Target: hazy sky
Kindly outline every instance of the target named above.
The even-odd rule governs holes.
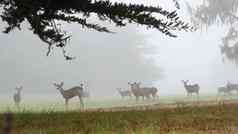
[[[65,27],[73,36],[66,51],[71,55],[76,56],[76,60],[68,62],[63,59],[60,49],[54,49],[50,56],[46,57],[47,46],[27,29],[28,25],[24,24],[23,32],[15,31],[8,35],[0,33],[1,48],[0,51],[0,61],[1,65],[0,74],[0,94],[11,95],[16,85],[24,85],[24,93],[47,94],[53,94],[59,96],[58,92],[51,83],[56,82],[64,81],[64,87],[67,88],[78,85],[83,82],[89,90],[95,96],[113,96],[118,95],[115,89],[119,87],[126,89],[128,88],[127,81],[141,81],[143,85],[150,86],[154,84],[159,90],[162,95],[179,93],[184,95],[185,91],[181,82],[182,79],[189,79],[193,83],[199,83],[201,87],[201,92],[215,92],[217,87],[225,84],[227,80],[234,82],[238,82],[237,77],[238,67],[227,62],[226,64],[222,63],[219,47],[220,39],[226,31],[226,27],[212,27],[205,32],[183,33],[185,32],[178,33],[179,38],[169,38],[155,30],[147,30],[143,27],[138,27],[133,24],[121,29],[110,26],[117,34],[109,34],[96,32],[91,30],[83,29],[78,25],[65,25]],[[4,27],[1,21],[0,28]],[[186,13],[182,13],[186,19]],[[185,12],[184,10],[179,12]]]

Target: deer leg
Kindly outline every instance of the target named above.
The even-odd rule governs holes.
[[[65,105],[68,105],[68,99],[65,99]]]
[[[148,94],[147,96],[146,94],[145,99],[148,100],[149,98]]]
[[[83,100],[81,96],[79,96],[80,104],[80,105],[83,109],[84,106],[84,104]]]
[[[153,95],[154,101],[156,99],[157,95],[155,94]]]
[[[67,111],[68,109],[68,99],[65,99],[65,105]]]
[[[155,101],[156,97],[156,94],[153,94],[153,98]]]
[[[158,95],[156,94],[154,94],[154,99],[155,101],[158,97]]]
[[[65,105],[68,106],[68,99],[65,99]]]
[[[150,99],[150,95],[149,95],[145,98]]]

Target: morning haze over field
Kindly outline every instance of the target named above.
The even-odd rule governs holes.
[[[238,130],[238,38],[238,0],[232,0],[102,0],[0,0],[0,60],[0,134],[110,134],[230,134],[236,134]]]
[[[25,23],[21,33],[17,30],[9,34],[4,34],[0,33],[1,46],[0,53],[1,70],[0,71],[0,100],[11,101],[15,86],[24,86],[23,95],[24,99],[37,101],[37,98],[42,100],[50,98],[54,98],[62,99],[60,94],[53,85],[53,82],[59,82],[64,81],[64,87],[69,88],[84,83],[86,88],[90,91],[91,96],[96,97],[105,97],[120,96],[115,88],[129,89],[128,82],[140,81],[145,86],[154,86],[158,88],[160,96],[171,95],[184,95],[186,92],[181,81],[183,79],[189,79],[193,83],[199,83],[201,90],[201,94],[210,93],[216,93],[218,87],[225,84],[228,80],[232,82],[237,82],[236,77],[238,72],[236,65],[232,64],[228,61],[222,62],[222,58],[219,46],[221,43],[221,39],[226,31],[226,27],[212,26],[205,32],[199,30],[195,32],[178,32],[179,38],[172,38],[165,36],[156,30],[148,30],[144,27],[131,24],[123,28],[115,28],[113,24],[103,23],[111,27],[115,34],[102,33],[87,29],[82,29],[82,27],[76,24],[67,24],[62,26],[73,36],[66,48],[68,54],[76,57],[76,59],[71,61],[66,61],[62,58],[61,49],[55,48],[49,56],[46,56],[47,46],[28,30],[29,25]],[[174,9],[172,4],[162,0],[164,7],[170,9]],[[185,18],[187,18],[186,8],[183,8],[178,12]],[[156,1],[152,2],[146,2],[147,5],[154,5]],[[0,22],[0,28],[3,29],[3,22]],[[180,6],[185,7],[185,3]]]

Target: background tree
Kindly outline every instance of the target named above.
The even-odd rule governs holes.
[[[192,28],[186,23],[182,21],[175,11],[170,12],[158,6],[149,6],[134,4],[129,4],[114,2],[114,3],[107,0],[59,0],[1,0],[0,3],[1,18],[7,25],[3,32],[8,33],[16,28],[21,29],[21,26],[24,21],[28,22],[31,25],[30,30],[40,38],[44,42],[48,44],[48,50],[47,54],[48,56],[53,46],[62,48],[64,56],[69,61],[72,57],[67,56],[64,48],[66,46],[67,42],[71,36],[66,33],[61,27],[62,22],[71,23],[77,23],[83,26],[83,27],[93,29],[100,32],[114,33],[108,29],[108,28],[98,24],[88,22],[88,19],[94,15],[96,15],[99,21],[108,21],[113,23],[117,26],[121,27],[125,26],[129,23],[134,23],[147,26],[149,28],[154,28],[171,37],[177,37],[172,31],[181,30],[191,30]],[[176,0],[174,0],[177,8],[179,8],[179,5]]]
[[[202,4],[196,8],[192,8],[192,6],[187,3],[187,7],[189,12],[190,13],[192,22],[199,28],[207,28],[215,24],[221,25],[219,24],[225,25],[229,27],[229,29],[226,35],[221,39],[222,41],[222,45],[220,46],[221,50],[221,54],[222,53],[224,57],[233,62],[238,63],[238,30],[237,26],[238,22],[238,18],[237,14],[238,8],[238,1],[236,0],[203,0]]]

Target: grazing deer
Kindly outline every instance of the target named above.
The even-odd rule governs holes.
[[[187,92],[187,96],[192,95],[192,93],[196,93],[198,97],[200,88],[198,84],[188,85],[188,82],[190,81],[186,80],[187,81],[182,80],[183,85],[184,83],[184,88],[185,88]]]
[[[227,84],[227,88],[229,92],[236,91],[238,95],[238,84],[234,84],[229,82]]]
[[[16,106],[19,108],[20,107],[21,97],[21,92],[23,88],[22,86],[18,87],[15,88],[16,92],[13,96],[14,101]]]
[[[122,98],[127,97],[125,96],[131,97],[132,95],[131,91],[127,90],[124,90],[124,91],[119,88],[117,90],[121,96]]]
[[[83,98],[83,84],[80,84],[80,86],[76,86],[69,89],[65,90],[63,88],[64,83],[62,82],[59,84],[54,83],[54,87],[55,86],[57,90],[59,90],[65,100],[65,104],[67,108],[68,104],[69,99],[70,99],[74,97],[78,96],[78,99],[79,97],[81,107],[84,107]]]

